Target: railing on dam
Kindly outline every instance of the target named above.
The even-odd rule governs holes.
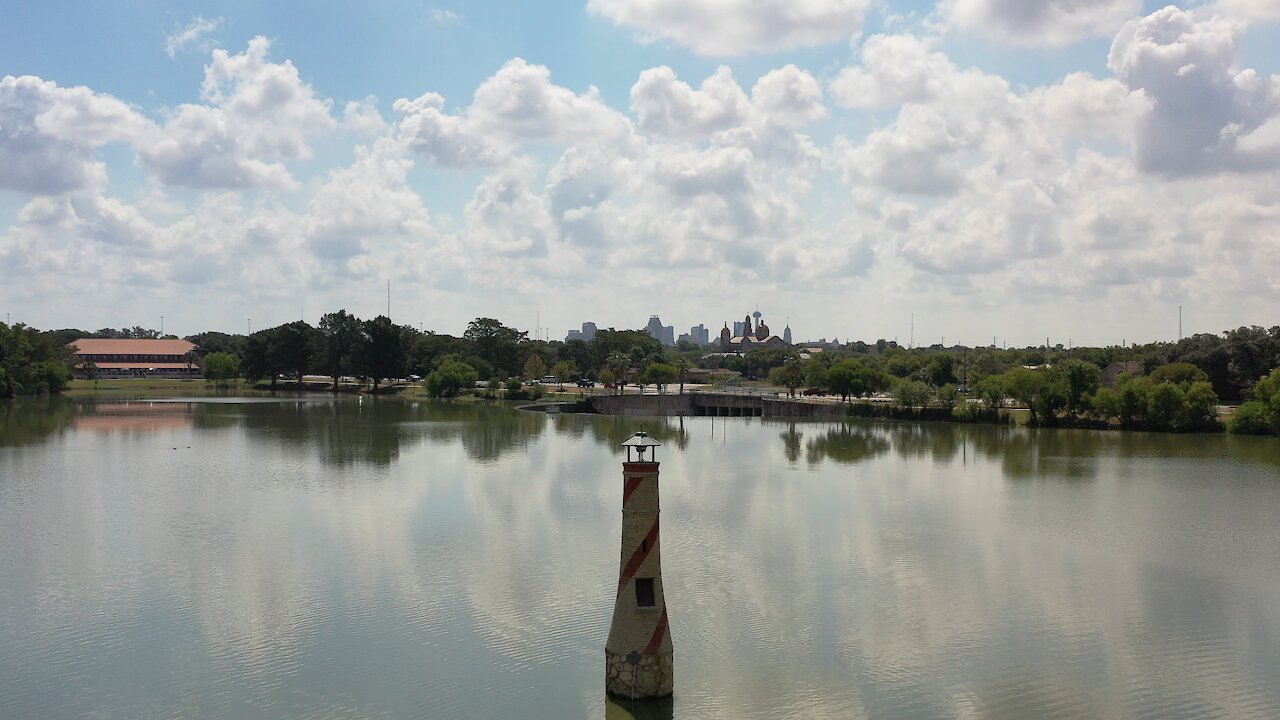
[[[620,395],[591,395],[587,401],[596,413],[615,415],[683,416],[824,417],[842,417],[845,413],[845,406],[835,403],[806,401],[770,393],[745,391],[720,391],[692,390],[684,393]]]

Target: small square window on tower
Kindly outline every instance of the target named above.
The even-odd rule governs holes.
[[[635,582],[637,607],[655,607],[654,578],[637,578]]]

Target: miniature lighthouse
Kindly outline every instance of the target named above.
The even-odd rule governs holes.
[[[627,448],[627,458],[623,465],[623,511],[619,577],[611,626],[606,648],[606,690],[613,695],[635,699],[666,697],[673,693],[673,648],[669,629],[660,564],[658,463],[654,458],[654,449],[661,444],[643,432],[638,432],[621,445]]]

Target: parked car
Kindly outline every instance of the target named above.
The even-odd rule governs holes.
[[[595,382],[589,379],[583,378],[576,381],[577,386],[583,388],[591,388],[595,387]]]
[[[820,388],[812,387],[806,389],[802,391],[802,395],[807,396],[822,396],[827,394],[825,390]]]

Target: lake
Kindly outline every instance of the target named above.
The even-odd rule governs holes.
[[[748,418],[625,418],[527,413],[489,404],[324,397],[153,401],[35,401],[0,403],[0,718],[604,718],[603,652],[618,574],[623,439],[642,429],[660,440],[663,567],[676,664],[675,700],[648,715],[680,718],[1280,718],[1280,440],[927,424],[789,422]]]

